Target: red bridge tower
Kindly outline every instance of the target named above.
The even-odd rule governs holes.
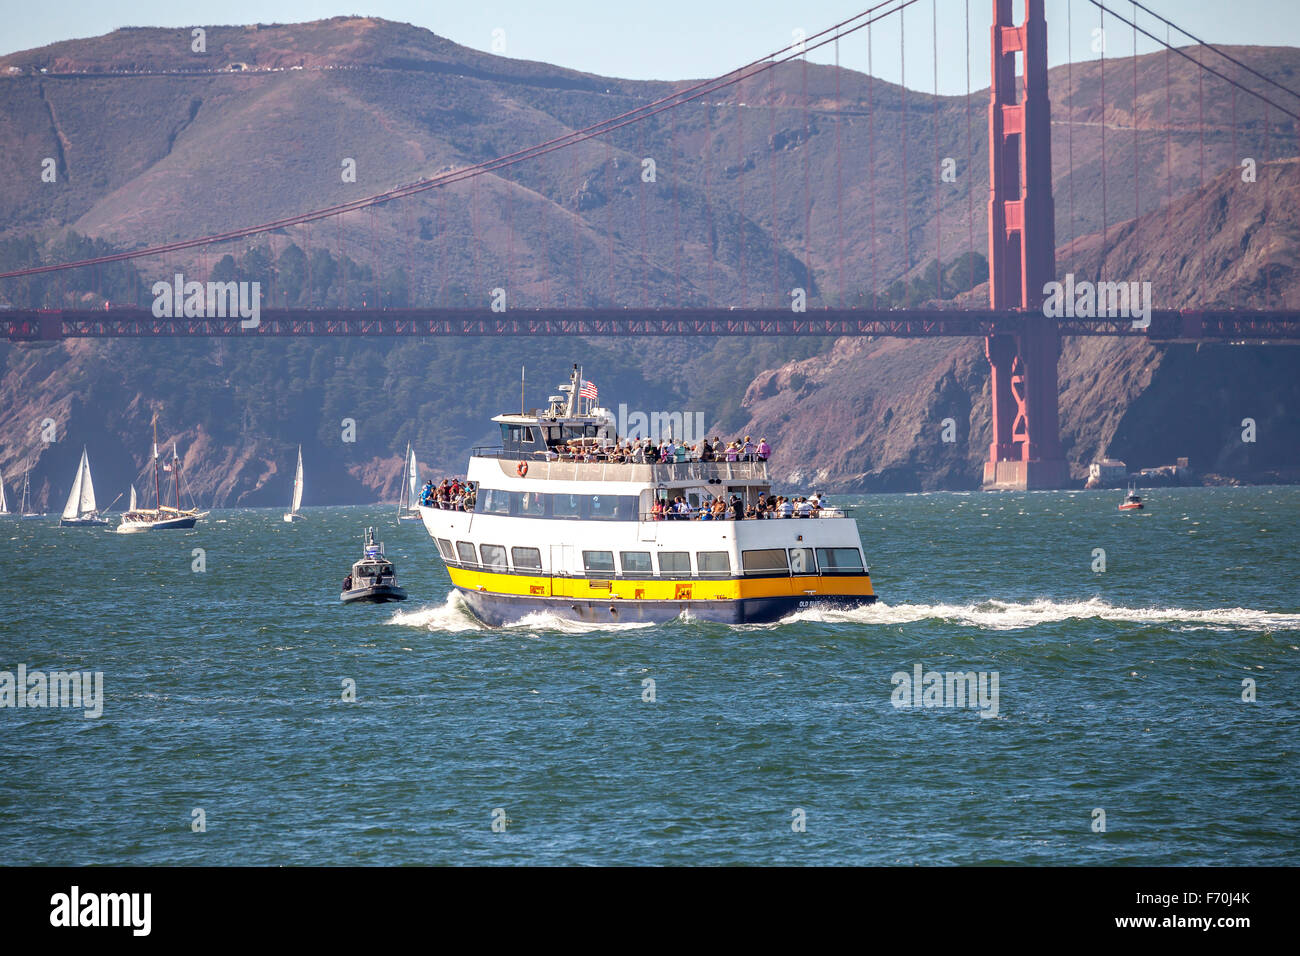
[[[1027,489],[1064,487],[1069,475],[1059,441],[1057,365],[1060,355],[1060,335],[1054,321],[1041,315],[1044,284],[1055,279],[1054,205],[1052,195],[1050,125],[1045,0],[1024,0],[1026,15],[1022,25],[1013,25],[1012,0],[993,0],[990,150],[989,255],[991,308],[1039,312],[1038,317],[1027,316],[1018,334],[997,334],[986,337],[986,353],[991,364],[993,437],[983,479],[985,488]],[[1023,88],[1017,80],[1017,53],[1023,60]]]

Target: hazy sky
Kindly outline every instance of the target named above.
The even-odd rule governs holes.
[[[795,28],[812,34],[869,7],[871,0],[821,0],[799,3],[780,0],[485,0],[424,2],[398,0],[137,0],[131,3],[91,0],[38,3],[1,0],[0,54],[41,46],[57,40],[103,34],[121,26],[183,26],[305,21],[339,15],[363,14],[416,24],[471,48],[491,52],[494,31],[503,30],[507,56],[542,61],[603,75],[668,80],[718,75],[788,44]],[[916,0],[905,12],[906,83],[926,91],[934,88],[934,22],[937,9],[940,92],[965,92],[968,34],[973,88],[987,86],[991,0]],[[1300,3],[1295,0],[1195,0],[1143,0],[1145,5],[1212,43],[1300,45]],[[1099,10],[1088,0],[1047,0],[1051,64],[1094,57],[1092,31],[1099,26]],[[898,14],[873,28],[874,73],[895,82],[900,77]],[[840,63],[865,71],[867,50],[865,30],[841,41]],[[1107,17],[1107,56],[1132,54],[1132,29]],[[1133,5],[1125,0],[1103,0],[1114,11],[1132,19]],[[813,60],[833,63],[835,54],[829,46],[810,55]],[[1138,22],[1163,36],[1164,28],[1142,13]],[[1153,42],[1141,38],[1139,52],[1155,49]],[[1067,15],[1074,25],[1067,45]],[[968,6],[972,31],[965,31]]]

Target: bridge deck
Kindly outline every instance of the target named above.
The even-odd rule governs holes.
[[[0,314],[0,328],[10,341],[46,341],[91,337],[337,336],[809,336],[974,337],[1019,332],[1026,323],[1054,322],[1062,336],[1127,336],[1162,341],[1300,344],[1300,311],[1152,310],[1149,327],[1139,328],[1128,318],[1050,319],[1013,310],[817,310],[804,313],[765,309],[602,310],[590,309],[520,309],[498,314],[487,309],[439,308],[379,310],[339,309],[265,309],[255,327],[244,328],[239,317],[156,319],[147,308],[116,308],[108,310],[7,310]]]

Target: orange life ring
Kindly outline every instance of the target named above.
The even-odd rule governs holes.
[[[523,477],[527,475],[528,470],[528,466],[526,462],[521,461],[518,464],[516,469],[518,476]]]

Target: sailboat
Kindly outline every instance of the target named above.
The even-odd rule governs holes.
[[[418,499],[418,467],[415,454],[409,442],[406,453],[403,478],[399,495],[398,512],[398,522],[418,522],[422,520],[421,514],[415,504]]]
[[[157,505],[155,509],[141,509],[136,507],[135,492],[132,484],[132,506],[123,516],[116,530],[119,533],[133,533],[153,530],[184,529],[193,528],[197,520],[209,514],[195,509],[182,510],[180,506],[181,462],[174,443],[171,462],[167,468],[172,474],[176,502],[174,507],[162,504],[156,421],[156,415],[153,421],[154,434],[153,453],[153,469],[155,481],[155,498]]]
[[[29,463],[25,461],[25,468],[22,495],[20,503],[19,516],[20,519],[35,519],[43,517],[43,514],[34,512],[30,510],[30,498]]]
[[[83,445],[83,452],[75,479],[60,520],[60,526],[106,526],[110,522],[99,515],[96,503],[95,494],[86,450]]]
[[[8,505],[5,493],[2,474],[0,477],[0,516],[6,516],[11,514]]]
[[[283,515],[283,521],[291,523],[296,520],[302,520],[303,516],[297,512],[301,506],[303,494],[303,466],[301,450],[301,445],[299,445],[297,463],[294,481],[291,505],[289,511]]]

